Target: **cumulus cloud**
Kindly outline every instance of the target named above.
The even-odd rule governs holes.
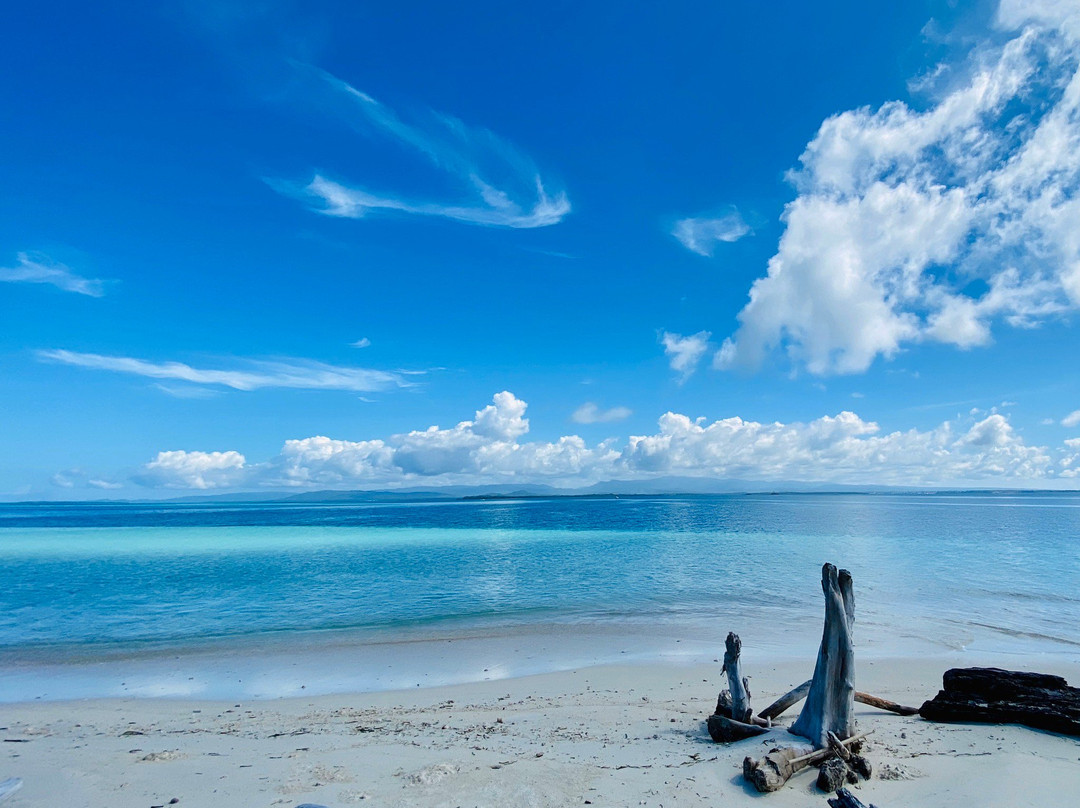
[[[752,232],[739,213],[736,211],[723,216],[712,218],[687,218],[677,221],[671,234],[690,251],[706,257],[711,257],[717,244],[734,242]]]
[[[1061,422],[1063,426],[1071,428],[1080,425],[1080,409],[1079,409],[1072,412],[1063,418]]]
[[[15,282],[45,284],[54,286],[62,290],[93,297],[103,297],[105,282],[98,279],[89,279],[78,275],[65,265],[51,260],[46,256],[36,253],[21,252],[17,254],[18,267],[0,267],[0,282]]]
[[[999,8],[997,23],[1011,38],[1002,45],[982,45],[963,66],[941,65],[920,84],[931,96],[924,110],[896,101],[844,112],[826,119],[790,176],[799,194],[782,215],[786,227],[766,275],[753,284],[736,333],[724,342],[715,360],[718,367],[757,366],[775,349],[784,349],[792,363],[817,374],[862,372],[878,357],[892,357],[906,345],[929,340],[969,349],[990,343],[994,321],[1026,329],[1080,305],[1080,119],[1080,8],[1071,3],[1006,0]]]
[[[301,66],[300,75],[314,79],[310,86],[313,93],[327,98],[329,105],[365,134],[381,136],[410,149],[443,174],[451,176],[464,194],[464,201],[452,202],[409,199],[397,194],[377,193],[351,186],[317,173],[307,183],[267,180],[274,189],[307,202],[317,212],[334,217],[359,218],[377,211],[440,217],[477,225],[516,228],[534,228],[558,224],[571,210],[565,191],[550,189],[533,162],[510,143],[487,129],[470,126],[452,116],[436,113],[414,115],[409,122],[381,102],[327,72]]]
[[[346,440],[320,436],[286,441],[279,454],[261,463],[249,463],[240,452],[163,451],[135,475],[134,481],[145,486],[200,489],[233,487],[304,488],[392,488],[421,485],[546,482],[566,486],[579,486],[610,479],[646,479],[670,475],[756,481],[913,485],[987,484],[996,485],[1042,484],[1074,478],[1080,471],[1080,438],[1066,440],[1058,449],[1028,444],[1002,413],[973,411],[968,417],[927,430],[910,429],[887,432],[849,410],[805,422],[760,422],[735,416],[710,421],[669,411],[660,417],[654,433],[590,445],[575,434],[548,441],[528,441],[527,403],[505,390],[469,419],[448,428],[436,426],[381,438]]]
[[[58,349],[37,351],[39,360],[86,368],[131,374],[150,378],[177,380],[199,385],[219,386],[245,391],[267,388],[282,388],[371,392],[411,386],[403,372],[397,372],[338,366],[307,360],[293,359],[277,361],[247,360],[240,369],[202,369],[178,362],[154,362],[136,358],[82,353]],[[176,389],[165,387],[164,391],[180,397],[193,397],[189,391],[177,393]]]
[[[173,450],[159,452],[155,459],[145,465],[134,480],[140,484],[153,487],[182,488],[202,490],[235,486],[244,480],[245,456],[235,451],[214,452]]]
[[[571,420],[579,424],[608,423],[623,420],[629,417],[633,413],[629,408],[621,406],[613,407],[607,410],[601,410],[594,402],[586,402],[577,409],[571,416]]]
[[[680,383],[685,382],[696,370],[702,358],[710,347],[709,340],[711,336],[710,332],[704,331],[688,336],[684,336],[674,333],[664,331],[660,336],[660,341],[668,358],[671,369],[678,374]]]

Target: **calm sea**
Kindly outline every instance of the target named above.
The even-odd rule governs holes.
[[[1068,493],[910,495],[757,495],[544,499],[353,504],[105,505],[0,505],[0,683],[4,699],[141,692],[121,675],[133,659],[156,673],[159,694],[282,694],[298,684],[265,685],[268,670],[286,659],[305,659],[297,676],[320,680],[320,688],[400,686],[416,677],[400,649],[456,641],[462,653],[446,655],[444,681],[476,674],[461,658],[486,647],[487,673],[500,661],[490,638],[513,638],[501,675],[586,663],[676,655],[711,659],[728,629],[739,631],[750,654],[810,653],[821,635],[820,565],[827,560],[852,570],[856,590],[858,643],[869,654],[971,649],[990,653],[1080,655],[1080,494]],[[263,682],[266,693],[221,685],[232,674]],[[318,677],[313,655],[354,675]],[[398,676],[362,670],[381,662],[402,672]]]

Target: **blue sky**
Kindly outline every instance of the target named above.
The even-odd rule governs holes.
[[[170,496],[189,491],[357,488],[523,481],[568,485],[665,475],[750,479],[1075,488],[1080,455],[1077,310],[1080,306],[1080,5],[1049,2],[962,3],[925,1],[882,7],[866,3],[473,4],[237,3],[46,3],[9,12],[0,94],[0,497]]]

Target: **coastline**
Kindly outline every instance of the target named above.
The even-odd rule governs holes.
[[[580,668],[551,673],[432,687],[248,701],[139,698],[3,704],[4,776],[21,776],[26,786],[7,803],[14,807],[55,805],[145,808],[178,799],[179,805],[292,806],[306,802],[330,806],[354,804],[398,806],[577,805],[750,805],[760,798],[741,782],[741,759],[794,739],[783,730],[727,747],[711,743],[703,724],[722,684],[717,664],[665,662]],[[868,753],[877,773],[859,789],[860,799],[883,806],[975,804],[993,806],[1065,804],[1080,788],[1080,744],[1075,740],[1015,726],[935,724],[855,705],[860,730],[874,729]],[[961,665],[1007,665],[1063,675],[1074,684],[1080,682],[1080,663],[1045,657],[1025,666],[1020,659],[984,658],[971,652],[858,660],[859,689],[916,706],[937,692],[945,668]],[[764,704],[807,676],[814,659],[769,658],[748,654],[745,662],[756,704]],[[766,799],[775,806],[825,804],[808,772]]]
[[[214,638],[184,644],[128,643],[8,648],[0,659],[0,703],[126,698],[221,700],[272,700],[291,697],[367,693],[479,683],[614,665],[665,665],[675,669],[718,663],[729,624],[721,618],[709,621],[622,616],[614,619],[555,622],[451,622],[440,627],[395,627],[391,629],[295,632]],[[856,641],[860,660],[950,658],[959,666],[978,664],[964,659],[991,659],[998,666],[1080,667],[1080,647],[1062,640],[949,620],[952,635],[929,640],[926,625],[905,626],[899,616],[878,615],[879,622],[868,621],[857,628]],[[813,663],[820,638],[820,618],[816,613],[794,617],[777,613],[774,623],[760,616],[732,627],[745,638],[746,665]]]

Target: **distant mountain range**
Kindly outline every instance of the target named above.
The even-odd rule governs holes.
[[[323,490],[292,494],[259,492],[188,496],[166,500],[172,502],[250,502],[333,503],[395,501],[426,499],[482,499],[572,497],[762,493],[873,493],[935,490],[908,487],[831,484],[827,483],[769,482],[688,477],[663,477],[649,480],[602,482],[579,488],[563,488],[542,484],[452,485],[389,490]]]

